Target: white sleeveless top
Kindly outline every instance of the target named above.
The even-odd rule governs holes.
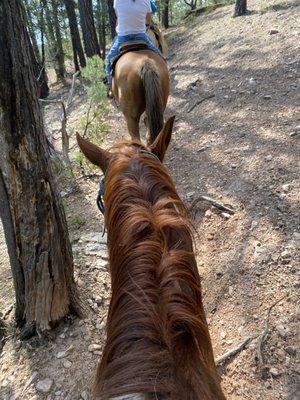
[[[151,13],[151,9],[150,0],[114,0],[114,8],[116,12],[117,16],[117,24],[116,31],[119,36],[122,36],[130,34],[145,33],[146,31],[146,14]]]

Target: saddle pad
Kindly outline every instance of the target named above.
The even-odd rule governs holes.
[[[109,399],[111,400],[146,400],[146,396],[142,394],[130,394],[128,395],[120,396]]]
[[[124,52],[139,50],[144,50],[148,48],[147,44],[145,41],[141,40],[138,40],[134,41],[129,41],[121,44],[119,49],[121,53]]]

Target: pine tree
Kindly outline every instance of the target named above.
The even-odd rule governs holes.
[[[94,22],[93,9],[92,0],[78,0],[79,11],[80,15],[80,22],[82,30],[83,36],[83,40],[85,51],[87,57],[92,57],[97,54],[100,55],[100,51]]]
[[[79,32],[76,15],[74,1],[72,0],[64,0],[68,18],[72,44],[73,54],[73,58],[76,72],[80,69],[79,64],[83,69],[86,65],[86,62],[84,53]],[[78,61],[79,58],[79,63]]]
[[[30,335],[37,330],[42,331],[51,328],[54,323],[71,311],[80,312],[77,294],[73,276],[73,260],[63,208],[57,191],[50,163],[40,108],[36,94],[34,72],[31,62],[31,52],[25,22],[25,13],[20,0],[1,0],[0,5],[0,140],[0,212],[6,238],[14,282],[16,301],[16,323],[23,328],[23,337]]]

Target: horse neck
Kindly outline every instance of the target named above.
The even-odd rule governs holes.
[[[215,394],[220,391],[216,378],[211,345],[201,300],[200,281],[192,249],[192,242],[183,206],[164,167],[155,170],[153,160],[147,160],[146,167],[134,161],[126,174],[119,177],[112,172],[107,182],[106,206],[112,289],[112,295],[107,324],[107,341],[97,375],[97,391],[108,397],[129,393],[161,393],[169,399],[222,399]]]

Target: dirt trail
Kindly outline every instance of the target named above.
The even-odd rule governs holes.
[[[235,209],[234,216],[223,214],[202,201],[193,211],[196,239],[198,266],[203,279],[204,300],[216,359],[250,335],[263,333],[269,307],[282,298],[270,311],[268,333],[263,351],[266,366],[263,377],[256,363],[258,339],[253,340],[246,348],[220,369],[223,387],[228,399],[296,400],[299,392],[299,331],[300,309],[297,301],[300,285],[299,256],[300,239],[299,202],[299,139],[300,135],[299,94],[299,3],[294,1],[268,1],[268,9],[258,0],[248,4],[252,12],[245,17],[232,19],[232,6],[224,7],[169,31],[168,36],[171,52],[169,63],[172,80],[171,95],[167,115],[177,114],[176,125],[171,146],[166,161],[183,199],[190,204],[201,195],[206,194]],[[78,191],[66,196],[68,220],[74,253],[77,280],[82,296],[89,308],[85,321],[66,321],[57,328],[55,342],[44,342],[37,338],[21,344],[12,337],[7,340],[0,356],[0,399],[49,400],[88,399],[95,369],[105,338],[105,317],[109,300],[109,280],[105,239],[101,237],[103,220],[95,205],[98,176],[78,180]],[[0,248],[0,296],[2,311],[14,302],[5,246],[1,235]],[[127,135],[125,124],[118,111],[113,110],[110,116],[110,131],[105,140],[106,146]],[[87,105],[79,87],[76,94],[70,119],[70,127],[86,112]],[[45,114],[49,125],[56,117],[56,111],[50,106]],[[58,87],[52,96],[61,95],[62,89]]]

